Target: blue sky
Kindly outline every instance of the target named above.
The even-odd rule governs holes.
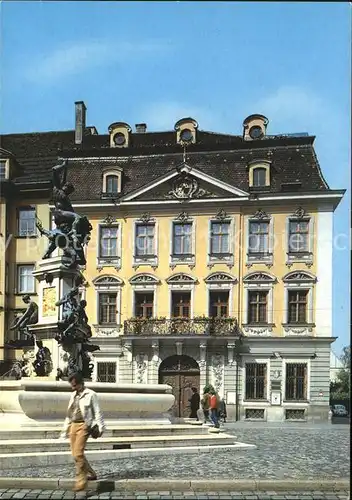
[[[349,3],[314,3],[148,2],[1,2],[2,50],[1,95],[1,133],[72,129],[74,122],[74,100],[84,100],[87,106],[88,123],[97,127],[100,133],[107,133],[108,125],[115,121],[125,121],[131,124],[146,122],[149,130],[171,129],[179,118],[190,115],[196,119],[201,129],[240,134],[243,119],[251,113],[262,113],[269,118],[268,133],[292,133],[305,131],[317,136],[315,147],[325,176],[331,188],[350,188],[350,60],[351,20]],[[334,346],[336,353],[349,342],[350,308],[349,216],[350,196],[349,190],[335,214],[334,230],[345,250],[335,249],[334,256],[334,334],[339,337]]]

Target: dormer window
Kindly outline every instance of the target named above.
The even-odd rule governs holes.
[[[185,146],[196,143],[196,131],[198,127],[198,123],[194,119],[190,118],[183,118],[176,123],[174,127],[176,132],[177,137],[176,138],[178,143]]]
[[[266,184],[266,169],[261,167],[260,167],[253,169],[253,187],[258,187],[265,186]]]
[[[266,131],[268,123],[268,119],[264,116],[259,114],[254,114],[249,116],[244,120],[243,125],[243,136],[244,140],[257,140],[261,139],[266,136]]]
[[[249,187],[255,188],[259,188],[266,187],[270,186],[270,162],[266,160],[254,160],[248,165],[249,169]]]
[[[122,181],[122,170],[110,170],[103,173],[103,188],[102,190],[103,194],[112,196],[112,195],[121,193]]]
[[[130,135],[132,130],[130,126],[126,123],[122,122],[116,122],[111,124],[108,129],[110,137],[110,147],[119,147],[117,148],[129,147],[130,143]]]

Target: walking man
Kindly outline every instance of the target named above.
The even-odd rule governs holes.
[[[76,482],[73,491],[82,491],[86,488],[88,480],[97,480],[97,475],[88,462],[84,454],[86,442],[93,428],[97,427],[98,433],[93,437],[99,437],[103,434],[105,427],[102,414],[99,406],[97,394],[84,386],[84,381],[81,373],[77,373],[70,376],[69,380],[73,392],[70,399],[68,407],[67,416],[64,423],[64,427],[60,437],[64,439],[70,437],[71,452],[76,464]]]

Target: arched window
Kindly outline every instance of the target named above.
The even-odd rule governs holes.
[[[119,191],[119,180],[118,176],[114,175],[108,175],[106,178],[106,192],[111,194],[112,193],[118,193]]]
[[[258,167],[253,170],[253,185],[254,187],[258,187],[265,186],[266,184],[266,169],[262,167]]]

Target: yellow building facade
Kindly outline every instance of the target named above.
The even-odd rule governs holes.
[[[15,154],[22,138],[5,135],[3,141],[22,169],[13,179],[14,195],[2,197],[2,224],[8,227],[1,233],[15,235],[6,250],[6,265],[0,269],[2,288],[7,275],[9,291],[1,294],[4,361],[19,357],[22,339],[15,339],[9,327],[20,307],[23,294],[28,293],[35,297],[36,285],[29,275],[45,251],[46,242],[35,232],[21,236],[18,232],[29,233],[36,216],[49,228],[52,208],[45,199],[50,191],[50,168],[62,158],[68,159],[68,179],[75,187],[72,202],[76,212],[87,215],[93,228],[86,250],[85,286],[81,290],[81,297],[87,301],[87,314],[100,350],[93,353],[94,379],[102,381],[150,383],[167,382],[173,387],[177,402],[172,410],[175,417],[189,416],[188,400],[193,386],[202,391],[205,385],[212,384],[227,404],[229,418],[281,421],[286,420],[327,420],[329,405],[329,365],[331,344],[334,340],[332,328],[332,281],[333,213],[344,192],[330,189],[323,178],[313,147],[314,138],[307,134],[276,136],[267,134],[268,119],[260,115],[252,115],[244,120],[241,135],[224,135],[199,130],[196,120],[187,118],[178,121],[173,131],[148,133],[145,124],[137,124],[135,132],[123,121],[108,126],[108,135],[99,135],[95,128],[86,126],[84,102],[77,102],[74,131],[38,134],[35,142],[38,152],[33,151],[33,138],[23,134],[22,140],[32,152],[21,157]]]

